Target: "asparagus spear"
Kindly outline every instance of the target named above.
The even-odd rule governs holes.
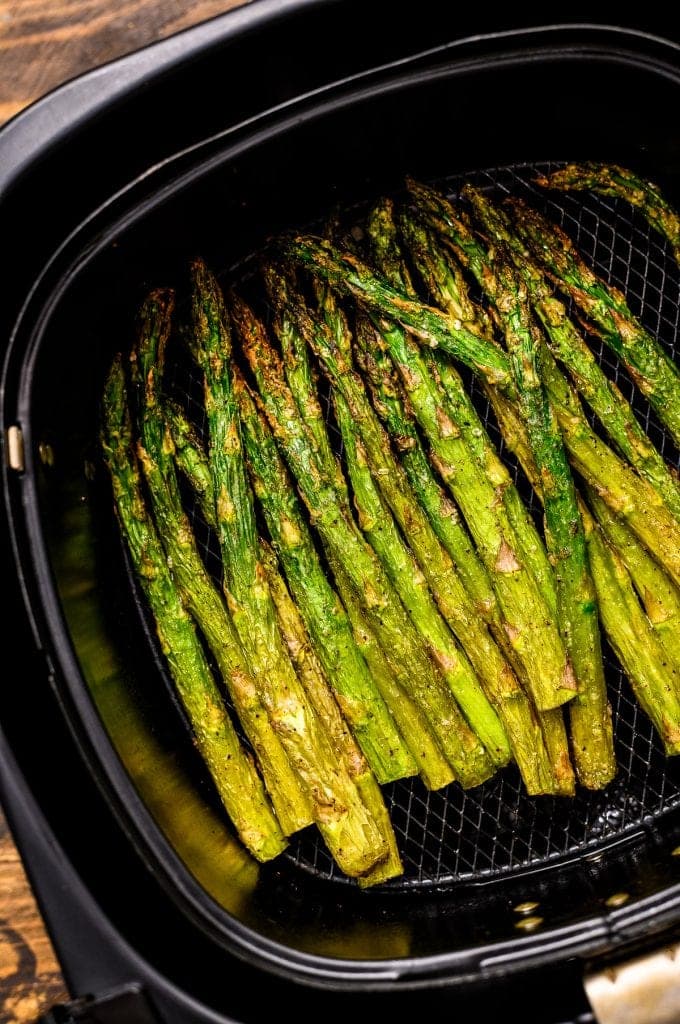
[[[594,273],[580,256],[566,233],[519,200],[513,200],[510,206],[516,231],[530,248],[532,253],[559,281],[559,287],[567,292],[596,325],[604,341],[624,363],[633,379],[676,442],[680,444],[680,372],[659,343],[631,313],[623,293],[608,284]]]
[[[245,732],[254,748],[265,783],[283,831],[289,835],[309,824],[312,820],[309,802],[303,794],[297,777],[263,707],[236,633],[222,598],[209,577],[196,545],[191,526],[182,506],[173,458],[173,444],[163,417],[160,396],[165,357],[165,348],[171,324],[172,298],[167,292],[153,292],[145,302],[140,315],[141,328],[138,343],[131,353],[132,379],[139,393],[141,438],[139,456],[149,488],[152,510],[173,576],[181,597],[209,644]]]
[[[399,682],[408,672],[408,667],[394,658],[394,652],[381,647],[375,631],[370,625],[352,582],[340,562],[331,560],[331,567],[338,591],[351,623],[355,640],[381,693],[389,707],[394,708],[395,719],[400,723],[404,720],[408,726],[404,730],[412,740],[413,755],[418,766],[420,777],[428,789],[437,790],[454,780],[453,773],[422,710]]]
[[[588,190],[600,194],[623,199],[642,211],[649,223],[671,243],[676,261],[680,263],[680,217],[663,196],[657,185],[637,175],[629,169],[613,164],[586,163],[572,163],[550,174],[536,176],[536,183],[546,188],[565,191],[578,190]]]
[[[588,503],[595,516],[601,530],[609,545],[614,548],[628,570],[636,590],[649,620],[670,663],[674,664],[680,672],[680,654],[677,643],[678,633],[680,626],[680,591],[657,562],[653,559],[631,531],[611,511],[593,489],[586,489]]]
[[[180,698],[192,725],[198,747],[213,779],[222,802],[243,843],[258,860],[267,861],[285,850],[286,842],[252,761],[242,747],[226,711],[204,655],[195,627],[180,598],[171,576],[160,540],[145,505],[141,485],[141,475],[132,448],[132,430],[121,357],[114,359],[107,381],[104,395],[102,445],[111,476],[117,513],[132,561],[154,617],[160,642]]]
[[[527,428],[527,435],[541,483],[547,544],[555,570],[558,595],[558,617],[580,693],[587,695],[584,701],[599,708],[606,707],[606,686],[602,661],[595,589],[591,576],[584,533],[575,488],[557,419],[543,385],[539,361],[544,344],[540,329],[532,316],[526,286],[514,268],[504,243],[498,243],[492,259],[473,234],[467,221],[457,213],[445,199],[420,186],[412,185],[412,191],[421,201],[426,212],[434,207],[437,221],[445,224],[446,234],[494,307],[508,347],[518,395],[517,407]],[[580,743],[575,744],[582,763],[581,775],[598,787],[613,777],[615,766],[611,745],[601,742],[603,734],[599,727],[599,716],[592,717],[593,733],[589,735],[587,717],[577,714]]]
[[[615,512],[623,517],[676,582],[680,582],[680,539],[677,522],[648,483],[639,477],[609,449],[591,429],[573,392],[547,352],[542,373],[573,467],[591,483]],[[446,329],[451,317],[431,307],[410,300],[401,293],[382,285],[364,264],[357,267],[344,253],[340,259],[324,244],[306,237],[284,247],[291,257],[332,282],[334,287],[359,295],[361,301],[371,308],[404,323],[419,325],[413,333],[475,368],[475,354],[467,343],[469,333]],[[477,342],[494,351],[494,356],[487,352],[484,365],[478,368],[483,377],[514,401],[517,397],[507,354],[487,340],[477,336]],[[395,347],[393,355],[399,363],[399,330],[393,325],[385,335]],[[433,401],[430,411],[430,429],[435,437],[439,430],[436,414],[437,402]],[[454,481],[453,464],[449,468],[450,484]],[[421,375],[417,374],[412,379],[421,384]],[[487,370],[493,358],[494,372]],[[422,413],[414,408],[419,421]]]
[[[297,318],[298,332],[316,352],[336,388],[334,396],[356,503],[361,507],[360,524],[369,524],[366,532],[390,573],[394,584],[422,632],[434,643],[440,664],[454,664],[446,623],[459,639],[488,698],[500,718],[530,793],[552,789],[552,773],[543,744],[539,723],[509,664],[505,661],[473,604],[446,550],[439,541],[426,514],[411,489],[405,470],[391,451],[389,439],[372,408],[362,382],[352,368],[350,332],[347,323],[329,293],[322,296],[323,323],[310,317],[297,296],[280,284],[269,291],[273,299],[287,307],[290,319]],[[470,716],[468,700],[454,690],[472,727],[483,740],[489,731],[476,724],[481,718]],[[389,506],[412,550],[406,548],[383,501]],[[422,583],[422,574],[432,593]]]
[[[363,445],[356,435],[352,412],[342,393],[336,393],[335,398],[336,417],[342,434],[347,465],[361,528],[369,540],[420,633],[424,637],[433,657],[471,727],[484,744],[493,763],[501,767],[509,762],[510,750],[504,729],[480,687],[471,664],[456,642],[433,599],[422,571],[403,539],[373,480]],[[517,737],[520,743],[525,740],[520,727]],[[500,691],[499,699],[508,698],[506,692]],[[508,665],[508,675],[513,678]]]
[[[637,420],[631,407],[614,383],[610,381],[600,367],[578,329],[569,318],[562,302],[555,296],[546,276],[528,254],[525,245],[513,231],[512,226],[504,212],[479,190],[466,185],[461,194],[470,202],[484,229],[492,239],[507,244],[512,252],[513,259],[529,290],[534,308],[543,326],[553,354],[568,369],[574,383],[593,411],[619,451],[657,491],[675,517],[680,520],[680,487],[676,478]]]
[[[403,874],[403,868],[392,825],[378,782],[356,742],[330,690],[326,676],[312,644],[299,611],[279,571],[275,553],[265,541],[261,540],[261,556],[276,609],[281,631],[298,674],[312,702],[322,715],[340,757],[346,765],[349,775],[354,779],[363,801],[378,823],[389,851],[385,860],[359,879],[360,887],[373,886]]]
[[[408,709],[392,708],[392,716],[371,676],[354,640],[350,623],[338,598],[326,577],[289,476],[279,454],[273,437],[267,428],[242,380],[237,377],[235,385],[250,473],[269,529],[288,581],[314,640],[316,649],[339,702],[380,781],[389,781],[414,774],[417,767],[408,746],[416,742],[418,724],[409,720]],[[240,307],[234,305],[234,319],[240,321]]]
[[[368,317],[359,313],[354,337],[357,361],[363,377],[370,389],[376,411],[385,425],[403,465],[413,492],[424,509],[439,540],[449,554],[477,611],[487,623],[497,641],[502,644],[507,638],[503,625],[499,606],[488,572],[476,553],[473,542],[460,516],[458,509],[437,480],[421,441],[411,414],[405,407],[395,370],[381,335]]]
[[[244,352],[256,377],[262,401],[273,432],[285,455],[315,526],[332,561],[343,565],[384,648],[392,650],[396,661],[409,668],[400,674],[399,682],[421,707],[459,781],[466,787],[478,784],[490,775],[492,767],[483,746],[468,727],[376,557],[349,516],[331,478],[315,457],[315,451],[284,378],[282,366],[261,325],[241,303],[239,325]]]
[[[649,620],[640,607],[631,578],[618,554],[605,540],[585,505],[581,502],[579,506],[584,528],[592,574],[596,589],[599,612],[610,644],[618,656],[636,695],[662,736],[668,753],[674,753],[680,725],[673,695],[677,686],[676,670],[668,667],[664,649]],[[580,778],[586,786],[598,787],[608,774],[596,766],[607,764],[602,752],[613,748],[611,713],[604,694],[579,694],[568,706],[574,753]],[[542,482],[535,463],[526,428],[513,402],[496,389],[490,389],[493,408],[508,447],[515,453],[538,496],[542,498]],[[547,723],[546,742],[550,748],[554,728],[560,724],[554,720]],[[594,757],[594,771],[589,765],[588,751],[596,739],[599,750]]]
[[[230,367],[231,337],[220,288],[201,260],[192,265],[194,289],[193,304],[196,342],[205,377],[206,405],[210,434],[209,454],[216,500],[216,514],[229,604],[235,626],[248,657],[263,700],[312,803],[313,817],[339,867],[349,876],[362,876],[386,857],[388,851],[378,825],[362,801],[356,786],[339,760],[321,718],[311,704],[293,668],[279,632],[274,606],[259,557],[252,496],[247,480]]]
[[[589,516],[584,513],[584,523],[603,622],[610,641],[632,685],[636,697],[658,731],[668,755],[680,754],[680,692],[677,671],[668,661],[656,635],[640,605],[624,564],[616,552],[607,544]]]
[[[556,615],[557,601],[554,576],[545,547],[508,471],[500,459],[458,373],[448,358],[436,350],[423,349],[424,359],[428,362],[442,394],[442,402],[451,420],[456,424],[472,453],[479,461],[485,473],[500,493],[508,518],[517,540],[522,561],[534,577],[551,611]],[[459,266],[440,254],[435,240],[408,216],[401,216],[401,226],[413,261],[439,306],[455,319],[461,321],[487,338],[492,339],[490,322],[485,310],[470,301]],[[385,246],[396,228],[383,213],[379,232],[371,230],[369,218],[369,232]],[[486,392],[492,387],[482,378],[482,385]],[[409,294],[416,295],[412,288],[408,288]]]
[[[414,761],[427,787],[437,790],[452,780],[452,773],[420,711],[396,683],[386,663],[386,656],[377,646],[360,613],[355,617],[350,611],[351,588],[338,586],[353,632],[347,639],[345,616],[320,564],[312,538],[294,493],[294,486],[282,461],[271,433],[244,381],[236,373],[234,384],[240,412],[243,440],[254,490],[259,497],[274,544],[300,608],[306,610],[319,636],[317,649],[323,663],[330,663],[329,679],[333,679],[340,667],[348,674],[339,675],[338,701],[351,722],[354,706],[362,706],[356,698],[343,698],[341,694],[349,679],[361,684],[371,696],[377,686],[378,698],[372,697],[372,710],[368,716],[370,729],[379,733],[379,724],[373,725],[371,718],[382,720],[381,698],[388,710],[383,743],[376,752],[376,774],[380,780],[380,764],[389,758],[401,767],[391,767],[396,779],[414,774]],[[201,500],[207,522],[214,525],[214,501],[211,506],[212,486],[207,459],[183,414],[173,407],[172,422],[178,461]],[[365,669],[353,651],[354,643],[365,658],[370,675],[369,681],[364,680]],[[338,567],[334,567],[334,575],[340,584]],[[394,719],[394,726],[389,720],[390,711]],[[403,740],[398,730],[410,741]]]
[[[587,420],[577,396],[558,368],[550,352],[546,348],[542,355],[542,374],[560,425],[573,468],[594,488],[614,513],[622,519],[666,570],[674,581],[680,585],[680,529],[678,523],[652,486],[623,461],[594,433]]]
[[[336,250],[328,241],[310,236],[297,236],[281,242],[280,248],[282,257],[306,268],[315,276],[319,276],[342,294],[353,296],[360,304],[372,312],[406,328],[422,342],[433,348],[441,347],[459,358],[492,384],[500,386],[512,386],[512,375],[505,354],[481,335],[438,309],[410,298],[375,274],[366,264],[350,253]]]

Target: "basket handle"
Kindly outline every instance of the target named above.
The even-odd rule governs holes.
[[[640,956],[586,975],[584,979],[585,991],[592,1008],[597,1024],[677,1024],[680,1019],[680,943],[665,946],[652,953]]]

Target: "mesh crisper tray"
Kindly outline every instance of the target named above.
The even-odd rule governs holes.
[[[603,637],[605,664],[614,721],[618,776],[605,791],[592,793],[580,788],[573,799],[526,796],[517,769],[511,765],[482,786],[465,792],[455,783],[440,792],[428,792],[419,779],[403,780],[383,788],[404,863],[404,876],[388,884],[390,888],[427,888],[516,872],[603,846],[680,803],[680,785],[650,722],[635,699],[615,657]],[[493,169],[466,175],[465,179],[500,197],[508,192],[522,196],[564,227],[585,257],[602,276],[625,291],[632,310],[674,355],[680,311],[678,268],[662,240],[628,204],[588,193],[547,194],[530,183],[536,172],[553,170],[559,165],[544,163]],[[606,371],[632,403],[646,431],[672,465],[679,466],[678,452],[629,378],[602,343],[595,353]],[[334,864],[316,829],[309,829],[294,838],[284,856],[296,867],[323,879],[349,882]],[[463,373],[474,400],[523,496],[540,524],[540,510],[512,454],[506,450],[482,392],[468,374]],[[182,398],[197,427],[205,427],[201,383],[182,363],[169,375],[175,392]],[[218,546],[195,507],[188,508],[207,564],[218,576],[220,569]],[[464,181],[460,176],[434,182],[454,197]]]

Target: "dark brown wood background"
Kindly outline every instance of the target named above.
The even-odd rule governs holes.
[[[244,0],[0,0],[0,124],[58,85],[84,71],[239,5]],[[55,956],[0,808],[0,1024],[30,1024],[51,1005],[68,998]]]

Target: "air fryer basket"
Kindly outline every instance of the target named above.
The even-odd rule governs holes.
[[[618,769],[616,780],[601,792],[579,788],[575,799],[528,797],[516,769],[509,768],[469,792],[455,785],[436,792],[428,791],[417,777],[383,787],[405,865],[404,875],[388,884],[390,890],[439,888],[463,880],[475,881],[542,866],[554,860],[597,849],[638,829],[644,820],[661,816],[680,802],[680,777],[674,764],[667,759],[654,728],[636,700],[614,654],[608,649],[605,654],[610,698],[613,710]],[[500,199],[509,193],[522,197],[563,225],[599,273],[626,292],[632,309],[655,335],[662,338],[675,357],[680,309],[680,272],[672,254],[639,213],[625,203],[588,194],[545,194],[531,180],[556,168],[556,164],[537,163],[482,170],[437,180],[436,185],[454,198],[464,182],[472,182]],[[204,437],[207,429],[203,401],[203,382],[182,353],[182,344],[179,338],[166,374],[166,385]],[[619,363],[601,341],[597,356],[634,407],[646,430],[670,464],[679,469],[679,453]],[[337,868],[317,830],[311,829],[293,841],[284,857],[302,870],[320,879],[350,883]],[[488,430],[513,471],[514,479],[540,527],[542,511],[513,454],[506,451],[485,394],[470,373],[462,372]],[[194,496],[188,493],[185,503],[203,556],[218,586],[222,586],[219,540],[206,524]],[[250,258],[225,274],[225,284],[248,288],[253,271]],[[327,425],[339,455],[343,449],[322,379]],[[363,204],[338,212],[348,229],[361,223]],[[167,692],[173,700],[173,683],[166,677]],[[149,642],[158,646],[150,625]],[[311,225],[311,230],[323,231],[323,225]],[[131,573],[130,587],[138,589]]]
[[[583,28],[505,34],[433,51],[319,91],[193,146],[135,180],[85,220],[55,255],[22,315],[5,372],[7,421],[21,425],[26,465],[9,496],[16,555],[39,613],[37,629],[52,661],[59,700],[93,775],[169,899],[206,940],[262,969],[313,985],[367,991],[468,982],[574,957],[597,958],[671,935],[679,916],[680,772],[664,753],[610,651],[606,656],[620,773],[603,794],[580,791],[574,800],[526,797],[513,767],[468,793],[456,785],[431,794],[415,779],[384,788],[406,868],[402,879],[363,893],[341,876],[310,829],[273,863],[257,867],[234,840],[176,706],[149,620],[129,572],[99,451],[99,396],[112,354],[132,344],[135,311],[148,288],[172,284],[186,298],[188,260],[200,253],[227,284],[248,270],[248,257],[278,232],[316,224],[333,208],[357,216],[374,196],[400,193],[407,173],[453,192],[469,179],[496,193],[529,194],[566,228],[599,271],[626,291],[633,309],[675,354],[680,300],[679,270],[662,242],[625,204],[589,196],[543,196],[532,183],[534,173],[569,159],[603,159],[628,164],[654,180],[680,206],[680,152],[668,129],[667,112],[678,104],[680,77],[674,49],[632,33]],[[678,465],[678,454],[637,395],[635,408],[671,463]],[[195,412],[198,383],[178,374],[174,382]],[[209,556],[212,537],[194,509],[195,527]],[[472,392],[494,438],[500,438],[473,381]],[[628,398],[634,394],[627,376],[616,370],[617,382]],[[533,931],[518,907],[535,903]],[[530,493],[511,457],[504,453],[527,497]]]

